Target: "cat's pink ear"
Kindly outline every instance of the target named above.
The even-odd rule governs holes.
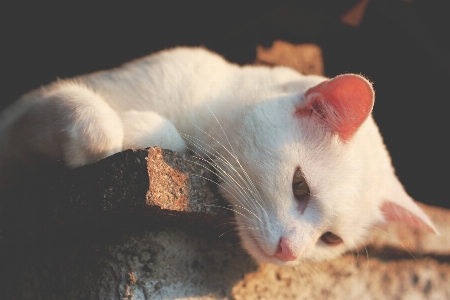
[[[332,131],[337,133],[344,141],[349,140],[372,111],[374,100],[374,91],[370,82],[361,76],[353,74],[345,74],[321,83],[307,90],[304,96],[305,100],[304,104],[297,108],[296,114],[313,118],[323,123]]]
[[[387,199],[382,204],[380,208],[386,222],[400,222],[424,231],[437,234],[439,233],[435,226],[427,215],[423,211],[405,191],[402,185],[398,181],[392,185],[391,189],[386,197]]]

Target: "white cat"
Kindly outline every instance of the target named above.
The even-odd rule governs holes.
[[[234,209],[242,244],[257,261],[286,265],[334,258],[347,250],[360,245],[371,227],[386,221],[399,221],[432,232],[438,232],[431,221],[406,193],[397,178],[377,127],[371,115],[375,95],[371,83],[361,76],[348,74],[329,79],[317,76],[304,76],[286,67],[239,66],[228,62],[218,55],[201,48],[178,48],[160,52],[124,65],[120,68],[56,82],[25,95],[0,115],[0,166],[6,168],[7,162],[18,161],[24,163],[39,156],[46,159],[61,160],[69,167],[81,166],[125,149],[158,146],[178,151],[186,151],[188,145],[203,156],[213,159],[211,165],[221,179],[221,192]]]

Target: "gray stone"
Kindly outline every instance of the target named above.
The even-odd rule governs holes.
[[[232,223],[233,219],[219,195],[207,162],[200,158],[155,147],[146,149],[124,151],[88,166],[73,170],[49,167],[39,172],[22,177],[22,188],[2,193],[0,255],[2,278],[0,299],[450,299],[450,253],[450,212],[445,209],[423,206],[440,230],[440,236],[425,234],[397,223],[374,230],[365,246],[332,261],[291,267],[256,264],[241,247]],[[48,170],[52,175],[41,176],[44,170]]]

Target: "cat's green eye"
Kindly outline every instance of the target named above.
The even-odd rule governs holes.
[[[292,184],[293,193],[296,199],[299,200],[305,196],[309,195],[309,188],[303,175],[299,168],[294,173]]]

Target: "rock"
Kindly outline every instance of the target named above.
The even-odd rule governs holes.
[[[230,212],[223,208],[226,204],[217,193],[217,187],[210,182],[216,180],[208,170],[208,164],[204,159],[155,147],[146,149],[127,150],[85,167],[69,170],[57,166],[41,168],[35,173],[26,174],[21,179],[22,188],[3,192],[1,199],[0,239],[2,283],[0,290],[0,299],[253,299],[450,299],[450,253],[450,211],[422,205],[441,231],[441,236],[425,234],[399,224],[393,224],[374,230],[365,246],[332,261],[291,267],[259,265],[240,247]]]
[[[364,253],[360,253],[360,256],[348,255],[332,261],[313,265],[307,265],[289,268],[281,268],[269,265],[263,266],[254,273],[247,274],[244,279],[235,285],[232,292],[232,299],[344,299],[446,299],[450,298],[450,287],[448,283],[450,276],[450,266],[448,262],[444,263],[429,258],[417,260],[412,259],[392,260],[382,260],[377,257],[365,257]]]
[[[127,294],[134,299],[181,299],[190,297],[194,299],[205,297],[212,299],[220,299],[229,296],[231,288],[248,273],[256,270],[256,265],[244,251],[230,243],[216,238],[204,239],[177,229],[167,229],[160,232],[152,232],[148,231],[139,236],[132,236],[123,243],[110,246],[106,250],[108,254],[102,260],[102,269],[98,282],[103,282],[108,284],[96,284],[93,288],[97,297],[101,299],[121,299]],[[128,275],[132,273],[133,281],[124,282]]]
[[[143,149],[127,150],[104,159],[94,164],[85,166],[68,172],[71,179],[71,185],[66,188],[69,202],[72,210],[79,202],[84,214],[88,213],[90,217],[97,217],[103,214],[107,215],[116,214],[150,215],[159,219],[161,209],[168,210],[176,214],[181,213],[200,213],[204,216],[210,216],[228,218],[232,215],[220,206],[227,205],[217,195],[213,195],[210,188],[210,182],[215,180],[208,170],[209,165],[204,159],[163,149],[158,147]]]
[[[151,220],[155,222],[179,222],[184,225],[188,222],[197,224],[225,222],[232,218],[232,213],[226,208],[227,204],[217,193],[212,193],[218,189],[212,182],[216,180],[208,170],[209,165],[204,159],[159,148],[155,147],[145,149],[127,150],[108,157],[96,163],[71,170],[57,165],[50,165],[39,168],[34,172],[24,173],[20,180],[22,187],[1,191],[1,203],[4,209],[0,211],[0,227],[5,233],[23,220],[34,219],[34,225],[27,229],[30,233],[59,230],[64,234],[66,227],[75,227],[93,222],[98,226],[107,226],[112,222],[129,218],[134,219]]]

